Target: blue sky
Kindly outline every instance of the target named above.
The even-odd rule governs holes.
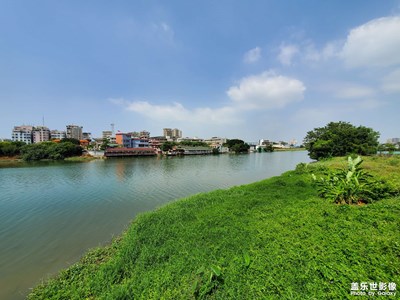
[[[101,130],[109,130],[112,122],[119,131],[149,130],[152,135],[161,135],[164,127],[180,128],[184,136],[241,138],[247,141],[256,141],[261,138],[287,141],[295,139],[300,143],[308,131],[332,121],[347,121],[353,124],[371,127],[381,133],[381,141],[400,135],[397,125],[400,105],[400,0],[305,1],[182,1],[39,1],[0,0],[0,138],[10,138],[13,126],[22,124],[41,125],[43,116],[47,127],[64,131],[67,124],[78,124],[95,136],[101,135]]]

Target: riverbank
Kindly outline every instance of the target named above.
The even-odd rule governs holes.
[[[97,159],[102,159],[102,157],[96,157],[88,155],[83,155],[81,156],[74,156],[65,158],[62,160],[54,160],[46,159],[42,160],[34,161],[33,162],[43,161],[41,162],[54,161],[61,161],[76,162],[80,162],[91,161]],[[0,157],[0,166],[1,166],[13,165],[22,163],[26,163],[28,162],[24,160],[17,156],[13,156],[15,157]]]
[[[339,299],[350,298],[351,284],[365,282],[400,283],[400,263],[398,259],[400,254],[398,225],[400,210],[400,198],[386,199],[366,206],[342,206],[331,204],[318,197],[311,183],[309,171],[318,172],[325,166],[345,164],[344,158],[310,165],[307,170],[290,171],[280,176],[252,184],[193,196],[174,202],[155,211],[143,214],[136,218],[126,232],[107,247],[93,250],[79,262],[63,272],[56,278],[34,289],[29,299],[88,298],[190,299],[201,298],[224,299],[262,299],[266,298],[293,299]],[[366,158],[365,168],[392,180],[394,184],[400,185],[399,178],[390,176],[393,171],[399,173],[400,169],[397,158],[378,158]]]

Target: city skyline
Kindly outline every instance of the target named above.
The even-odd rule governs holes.
[[[381,143],[400,134],[393,125],[400,110],[400,57],[397,52],[400,47],[400,1],[355,1],[348,3],[337,1],[267,1],[237,2],[227,1],[191,3],[180,1],[165,3],[158,1],[124,1],[114,4],[104,1],[62,1],[54,2],[3,1],[0,15],[4,25],[0,27],[1,45],[0,50],[0,138],[10,138],[13,127],[25,124],[35,126],[44,125],[52,129],[63,130],[67,124],[77,124],[96,137],[115,123],[115,131],[149,130],[153,135],[162,135],[162,128],[180,128],[186,136],[240,138],[247,141],[256,141],[263,138],[288,141],[294,139],[301,143],[307,132],[333,121],[344,121],[373,128],[381,133]]]

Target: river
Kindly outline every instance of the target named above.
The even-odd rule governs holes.
[[[299,162],[310,162],[306,151],[294,151],[292,152],[257,153],[246,155],[230,155],[157,158],[133,158],[98,160],[80,163],[62,162],[18,163],[14,167],[0,168],[0,299],[24,299],[32,287],[66,267],[76,262],[88,249],[108,243],[123,231],[138,213],[151,210],[173,200],[197,193],[249,183],[280,174],[295,167]]]

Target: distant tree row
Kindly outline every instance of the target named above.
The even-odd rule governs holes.
[[[73,139],[62,139],[59,143],[51,142],[44,142],[33,144],[26,144],[23,142],[0,142],[0,156],[10,156],[8,157],[18,156],[27,161],[46,159],[59,160],[66,158],[66,157],[77,156],[81,155],[83,150],[81,146]]]
[[[176,146],[182,146],[199,147],[208,147],[210,146],[206,143],[205,142],[191,141],[173,142],[168,141],[161,144],[160,149],[165,152],[170,150],[174,148]]]

